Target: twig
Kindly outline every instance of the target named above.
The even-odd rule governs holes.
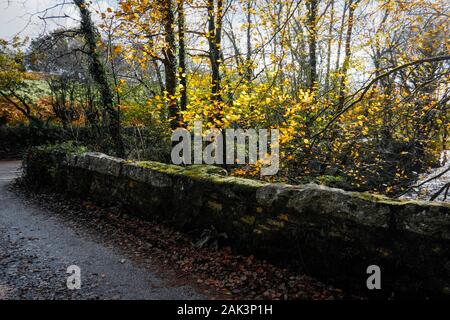
[[[447,183],[436,193],[430,198],[430,201],[432,201],[436,200],[441,193],[445,190],[444,201],[446,200],[450,187],[450,183]]]
[[[398,198],[404,195],[415,188],[418,188],[429,182],[438,178],[442,176],[448,172],[450,171],[450,166],[442,172],[435,176],[431,178],[430,178],[423,182],[418,185],[414,186],[413,186],[409,188],[405,191],[399,195],[394,198]]]
[[[364,97],[373,85],[381,79],[390,75],[405,68],[419,64],[426,63],[450,60],[450,55],[445,55],[443,56],[439,56],[433,57],[412,61],[408,63],[398,66],[382,74],[375,78],[366,86],[358,91],[362,91],[359,97],[339,112],[325,125],[325,127],[313,136],[314,142],[321,135],[338,119],[345,113],[358,103],[363,100]]]

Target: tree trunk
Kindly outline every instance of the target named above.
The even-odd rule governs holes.
[[[185,32],[185,19],[184,4],[184,0],[178,0],[178,25],[179,47],[179,68],[180,90],[180,110],[185,112],[187,105],[187,86],[186,63],[186,55]]]
[[[317,39],[317,20],[318,4],[318,0],[309,0],[307,3],[308,11],[308,15],[307,19],[308,23],[308,33],[309,55],[309,66],[308,87],[312,89],[316,86],[317,82],[317,57],[316,53]]]
[[[342,43],[343,33],[344,33],[345,19],[348,6],[347,1],[345,1],[344,6],[341,22],[339,33],[338,42],[337,47],[338,45],[337,51],[337,55],[335,68],[335,72],[338,72],[340,67],[340,59]]]
[[[223,58],[223,54],[221,50],[222,26],[223,14],[223,0],[217,0],[217,10],[215,7],[215,0],[208,0],[207,10],[208,8],[208,31],[209,55],[211,66],[211,84],[212,88],[211,90],[213,102],[217,102],[217,109],[213,120],[217,119],[219,121],[223,120],[222,105],[222,95],[220,67]],[[226,156],[226,144],[224,144],[223,155],[223,166],[227,171]],[[222,137],[225,142],[225,131],[222,127]]]
[[[248,83],[251,83],[253,77],[252,62],[251,58],[252,48],[251,34],[252,22],[252,8],[253,0],[247,0],[247,31],[246,29],[247,45],[246,66],[246,72],[245,76]]]
[[[165,90],[165,86],[164,85],[163,79],[160,68],[156,59],[152,59],[152,64],[157,77],[158,84],[160,89],[160,91],[162,94]]]
[[[167,93],[170,127],[174,130],[178,128],[180,124],[180,118],[176,96],[177,76],[177,69],[175,51],[176,53],[175,37],[174,26],[175,18],[174,20],[173,4],[172,0],[165,0],[160,2],[161,9],[163,13],[163,20],[166,46],[163,52],[164,56],[163,60],[165,72],[165,89]]]
[[[328,97],[329,94],[330,88],[330,75],[331,67],[330,69],[331,59],[331,53],[332,35],[334,20],[334,0],[330,0],[331,2],[331,11],[329,29],[328,33],[327,50],[327,58],[326,69],[325,90],[325,91]]]
[[[345,98],[347,86],[347,73],[349,68],[351,53],[351,41],[353,25],[354,13],[359,1],[349,0],[349,13],[347,30],[345,48],[345,56],[342,70],[342,74],[340,82],[340,89],[338,105],[338,111],[343,110]]]
[[[215,0],[208,0],[208,31],[209,55],[211,66],[211,74],[212,96],[215,101],[222,101],[221,90],[221,77],[220,73],[221,57],[221,49],[220,47],[221,43],[222,21],[223,0],[218,0],[217,7],[217,14],[215,7]]]

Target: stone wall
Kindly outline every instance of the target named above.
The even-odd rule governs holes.
[[[348,192],[316,185],[299,185],[272,184],[226,176],[220,168],[205,166],[194,166],[186,168],[154,162],[131,162],[97,153],[73,153],[68,155],[37,148],[29,153],[26,163],[26,176],[30,181],[54,187],[79,196],[88,196],[105,203],[120,203],[132,213],[148,219],[156,219],[180,229],[199,232],[212,226],[220,233],[226,233],[230,245],[240,253],[252,254],[280,263],[288,263],[303,272],[343,287],[370,295],[366,288],[367,266],[374,264],[380,266],[382,273],[382,291],[376,293],[385,296],[395,292],[395,296],[427,296],[450,297],[450,206],[444,204],[394,200],[369,194]]]

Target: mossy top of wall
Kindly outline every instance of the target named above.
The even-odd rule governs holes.
[[[121,176],[150,184],[156,173],[166,178],[187,179],[213,185],[217,188],[224,188],[224,193],[230,188],[254,191],[256,196],[255,206],[270,207],[282,203],[283,209],[288,209],[299,214],[311,211],[318,215],[326,215],[354,220],[362,224],[388,228],[402,229],[432,236],[443,237],[450,240],[450,205],[445,203],[402,200],[396,200],[374,194],[366,193],[350,192],[313,184],[302,185],[272,184],[260,181],[228,176],[222,169],[212,166],[193,166],[185,167],[148,161],[144,162],[134,162],[112,157],[99,153],[84,153],[68,155],[68,165],[115,176]]]

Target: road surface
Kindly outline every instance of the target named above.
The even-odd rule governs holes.
[[[26,201],[18,194],[10,190],[11,183],[19,175],[20,161],[0,161],[0,299],[147,299],[200,299],[204,298],[197,288],[187,285],[175,284],[169,276],[161,273],[158,264],[135,262],[128,256],[122,254],[120,248],[104,243],[85,231],[79,230],[48,210]],[[67,268],[72,265],[79,266],[81,273],[81,290],[69,290],[67,286],[68,273]]]

